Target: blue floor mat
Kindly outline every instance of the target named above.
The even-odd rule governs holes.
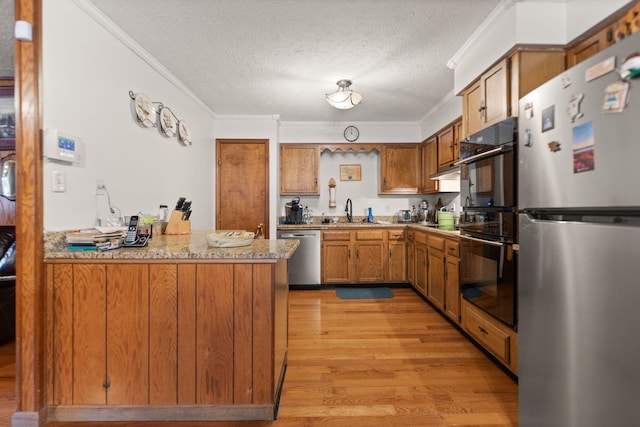
[[[376,299],[393,298],[394,296],[392,290],[387,287],[375,287],[371,288],[361,287],[336,287],[336,294],[339,298],[344,299]]]

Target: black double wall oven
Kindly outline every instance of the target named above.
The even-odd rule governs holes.
[[[463,171],[461,182],[461,201],[463,205],[463,213],[460,220],[461,242],[461,264],[460,285],[463,298],[510,327],[515,329],[517,324],[517,286],[516,281],[517,249],[517,126],[515,117],[486,128],[461,142],[460,151],[460,161]]]

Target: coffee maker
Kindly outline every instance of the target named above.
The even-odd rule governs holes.
[[[300,203],[300,197],[296,197],[290,202],[285,204],[286,217],[285,218],[286,224],[301,224],[302,222],[303,207]]]

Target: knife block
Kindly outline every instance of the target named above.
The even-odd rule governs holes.
[[[174,210],[171,214],[166,228],[164,234],[171,235],[179,235],[190,234],[190,221],[182,219],[184,212],[176,210]]]

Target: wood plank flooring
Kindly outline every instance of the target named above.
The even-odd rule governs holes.
[[[307,426],[339,427],[418,426],[439,427],[448,426],[517,426],[517,384],[410,288],[395,288],[393,299],[361,300],[342,300],[336,297],[334,290],[310,291],[291,291],[290,297],[289,323],[290,327],[289,363],[280,405],[279,416],[277,422],[229,423],[187,423],[179,425],[187,427],[222,426],[294,427]],[[11,376],[8,380],[3,376],[15,365],[0,356],[0,426],[10,425],[7,414],[13,410]],[[118,427],[132,426],[134,423],[116,423]],[[167,423],[145,423],[144,426],[163,425]],[[0,354],[11,349],[5,347],[0,348]],[[46,426],[63,426],[52,422]]]

